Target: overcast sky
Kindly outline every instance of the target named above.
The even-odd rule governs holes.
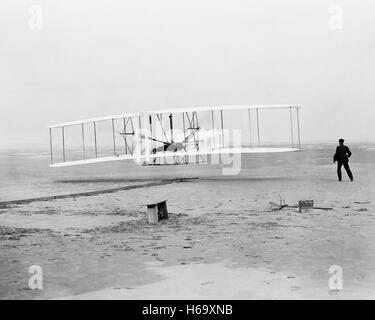
[[[246,104],[297,104],[302,106],[301,119],[303,141],[336,141],[338,137],[344,137],[349,141],[375,141],[375,99],[374,95],[375,73],[375,2],[371,0],[282,0],[226,0],[156,0],[117,1],[101,0],[40,0],[36,2],[20,0],[0,0],[0,147],[31,145],[48,145],[48,124],[104,115],[164,108],[209,105]],[[42,20],[38,19],[38,8],[42,9]]]

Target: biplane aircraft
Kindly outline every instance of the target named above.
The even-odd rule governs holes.
[[[222,106],[169,109],[147,112],[131,113],[114,116],[109,116],[62,123],[49,126],[51,167],[57,167],[123,160],[133,160],[142,165],[160,165],[205,163],[204,158],[210,156],[228,154],[265,153],[290,152],[300,150],[300,133],[299,106],[289,105],[265,105],[261,106],[241,105],[239,106]],[[268,128],[272,136],[264,136],[264,143],[262,138],[261,128]],[[266,112],[272,112],[268,117],[268,125],[262,123]],[[287,145],[279,138],[287,133]]]

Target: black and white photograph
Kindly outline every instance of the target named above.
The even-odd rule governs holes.
[[[232,300],[371,300],[375,298],[375,2],[368,0],[77,0],[0,0],[0,300],[118,300],[139,302],[138,317],[162,315],[172,319],[180,315],[231,315],[235,309]],[[162,302],[195,301],[186,307],[176,307]],[[198,303],[210,299],[210,304]]]

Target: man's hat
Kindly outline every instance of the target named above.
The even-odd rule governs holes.
[[[340,143],[344,143],[344,139],[340,138],[339,141]]]

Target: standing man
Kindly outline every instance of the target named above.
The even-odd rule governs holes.
[[[348,147],[344,145],[344,139],[339,139],[339,146],[337,146],[333,159],[335,163],[337,160],[337,173],[339,181],[342,181],[342,177],[341,168],[343,165],[351,181],[353,181],[353,175],[351,171],[348,163],[349,159],[352,154]]]

